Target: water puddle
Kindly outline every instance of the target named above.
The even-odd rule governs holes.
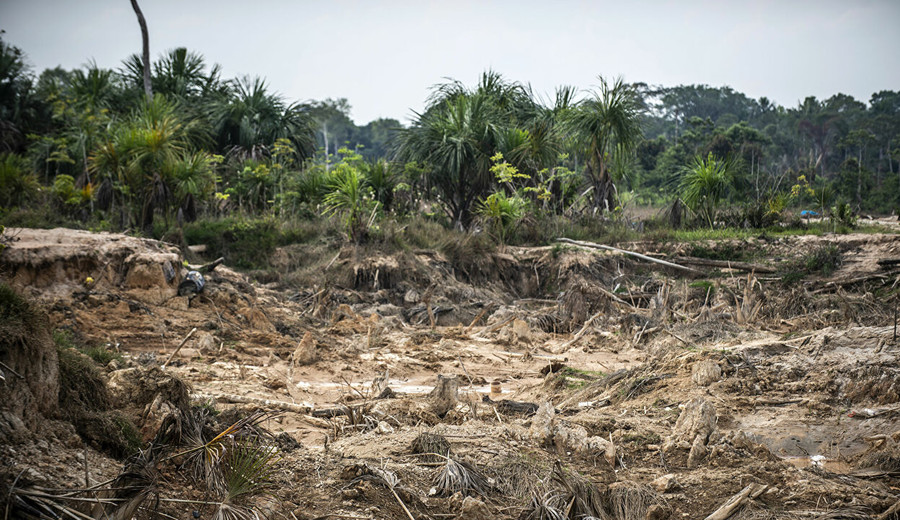
[[[839,474],[849,474],[854,471],[854,468],[844,461],[829,459],[821,455],[811,455],[813,456],[793,457],[781,457],[782,460],[798,468],[803,469],[817,467],[829,472]]]

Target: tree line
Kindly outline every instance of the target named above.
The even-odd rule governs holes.
[[[293,103],[274,93],[262,78],[223,78],[220,67],[184,47],[168,51],[149,64],[149,89],[144,89],[145,61],[135,53],[114,70],[91,63],[75,70],[48,69],[34,76],[21,50],[0,39],[0,219],[27,224],[29,208],[97,228],[159,235],[167,229],[200,219],[266,215],[281,219],[337,218],[347,238],[359,242],[380,219],[427,215],[449,227],[484,230],[499,241],[507,241],[529,222],[559,219],[620,220],[629,204],[684,207],[687,225],[771,226],[789,208],[811,208],[825,215],[844,202],[857,211],[890,212],[900,205],[900,92],[878,91],[866,104],[842,93],[822,101],[810,96],[794,108],[781,107],[764,98],[754,100],[730,88],[699,85],[664,87],[599,78],[596,87],[586,91],[560,86],[549,100],[533,92],[529,86],[488,70],[471,86],[452,80],[434,87],[423,111],[407,126],[389,118],[356,126],[345,98]]]

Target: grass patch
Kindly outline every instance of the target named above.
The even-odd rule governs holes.
[[[562,378],[565,382],[565,388],[572,390],[579,390],[604,376],[604,372],[584,370],[566,366],[559,371],[557,377]]]
[[[123,358],[121,354],[112,350],[111,350],[104,346],[95,346],[93,347],[86,347],[80,350],[97,363],[105,366],[111,361],[116,360],[122,362]]]
[[[141,448],[140,434],[130,419],[121,413],[111,409],[112,403],[100,369],[93,359],[81,352],[68,331],[56,330],[54,336],[59,362],[59,406],[61,415],[72,423],[81,437],[96,448],[114,457],[121,459],[133,455]]]
[[[782,282],[786,285],[794,284],[810,275],[829,276],[842,265],[842,254],[838,246],[834,244],[824,244],[813,249],[807,253],[786,263],[786,264],[781,270]]]

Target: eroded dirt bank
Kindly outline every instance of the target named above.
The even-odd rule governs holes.
[[[900,372],[893,314],[898,302],[900,237],[892,234],[778,238],[703,244],[703,250],[727,255],[740,250],[746,265],[737,270],[690,257],[701,248],[679,244],[636,243],[622,247],[695,268],[699,274],[663,267],[617,253],[565,245],[536,248],[509,248],[460,265],[431,250],[365,257],[346,250],[324,268],[329,283],[300,288],[258,283],[222,265],[206,275],[207,287],[197,297],[178,296],[177,288],[187,270],[177,249],[154,241],[76,230],[6,230],[12,241],[0,257],[0,275],[15,289],[41,303],[54,327],[69,331],[85,344],[102,345],[123,356],[104,367],[110,406],[133,418],[144,441],[154,440],[168,416],[198,405],[234,418],[258,408],[281,410],[279,417],[262,419],[261,426],[282,437],[270,495],[252,499],[253,509],[276,518],[606,518],[706,518],[735,496],[735,507],[710,518],[894,518],[900,482]],[[0,468],[17,486],[76,487],[92,482],[115,478],[124,467],[47,410],[45,431],[28,424],[10,426]],[[211,504],[160,502],[157,510],[181,519],[193,511],[210,518],[216,509],[206,492],[162,471],[159,496],[207,501]],[[826,276],[814,273],[786,282],[801,259],[826,249],[837,256],[836,269]],[[188,334],[181,350],[161,369]],[[303,255],[288,248],[278,255]]]

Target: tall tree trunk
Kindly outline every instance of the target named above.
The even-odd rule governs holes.
[[[139,23],[142,35],[142,54],[143,80],[145,93],[148,100],[152,99],[153,95],[150,76],[149,39],[147,25],[141,10],[136,0],[131,0],[131,4],[135,12]]]
[[[857,210],[859,210],[861,206],[861,196],[862,174],[861,170],[862,164],[862,150],[860,147],[858,158],[858,168],[857,191],[856,196],[857,206]]]

